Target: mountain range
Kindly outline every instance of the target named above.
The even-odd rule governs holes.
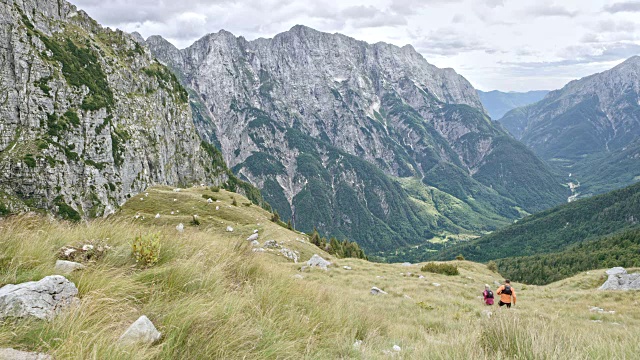
[[[493,230],[523,215],[544,209],[566,200],[568,192],[544,163],[487,116],[476,91],[467,80],[450,69],[440,69],[430,64],[410,46],[398,47],[384,43],[370,44],[338,34],[323,33],[304,26],[297,26],[273,38],[249,41],[225,31],[205,36],[181,51],[159,36],[149,37],[144,43],[162,63],[173,69],[190,94],[200,136],[219,147],[226,162],[242,178],[260,188],[265,198],[284,219],[292,219],[297,228],[308,231],[315,227],[323,233],[356,240],[368,250],[389,250],[452,234],[477,234]]]
[[[479,97],[484,107],[491,118],[495,120],[502,118],[506,113],[513,109],[529,105],[543,99],[547,95],[549,91],[543,90],[523,92],[504,92],[496,90],[486,92],[478,90]]]
[[[499,122],[516,138],[520,140],[551,165],[563,173],[566,180],[580,186],[578,193],[585,195],[601,193],[632,184],[640,179],[640,56],[635,56],[610,70],[571,82],[561,89],[551,92],[542,100],[536,103],[509,111]]]

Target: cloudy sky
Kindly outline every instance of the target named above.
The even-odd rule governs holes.
[[[204,35],[224,29],[250,40],[260,37],[271,37],[300,23],[326,32],[339,32],[367,42],[383,41],[399,45],[411,44],[432,63],[440,67],[452,67],[482,90],[520,91],[559,88],[571,80],[607,69],[634,55],[640,55],[640,0],[567,0],[557,1],[535,0],[295,0],[70,0],[104,25],[131,32],[137,31],[145,37],[156,34],[161,35],[182,49]]]

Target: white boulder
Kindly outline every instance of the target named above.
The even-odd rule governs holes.
[[[226,231],[228,232],[232,232],[234,231],[233,227],[229,226],[227,226]]]
[[[255,233],[251,235],[245,240],[250,241],[258,240],[259,235],[256,233]]]
[[[21,351],[10,348],[0,348],[0,360],[52,360],[53,357],[49,355],[41,353]]]
[[[370,291],[370,294],[373,295],[385,295],[388,293],[376,287],[372,287]]]
[[[179,223],[176,227],[176,230],[181,233],[184,231],[184,225],[183,223]]]
[[[142,315],[122,334],[118,341],[120,343],[125,345],[138,344],[145,344],[150,345],[161,339],[161,335],[150,320],[144,315]]]
[[[345,266],[347,265],[343,266],[343,269],[347,270],[351,270],[353,269],[349,266]]]
[[[156,219],[160,218],[160,214],[158,212],[155,216],[155,220]]]
[[[207,201],[207,203],[213,203],[213,200],[210,198],[208,198]]]
[[[27,282],[15,285],[11,284],[6,285],[0,289],[0,319],[12,317],[33,317],[47,320],[53,318],[58,312],[71,305],[78,294],[78,290],[74,284],[61,275],[48,276],[38,281]]]
[[[327,270],[328,266],[332,265],[331,264],[330,262],[324,259],[315,253],[307,262],[308,267],[318,267],[324,270]]]
[[[81,270],[85,268],[85,265],[82,264],[77,262],[62,260],[57,260],[55,264],[55,268],[54,269],[56,272],[64,275],[69,274],[76,270]]]
[[[394,350],[392,351],[399,352],[402,350],[400,346],[396,345],[394,345],[392,349]]]

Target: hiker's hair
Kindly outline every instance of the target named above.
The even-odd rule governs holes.
[[[508,284],[510,284],[510,280],[509,279],[505,279],[505,283]]]
[[[487,284],[485,284],[485,288],[487,289],[491,287]]]

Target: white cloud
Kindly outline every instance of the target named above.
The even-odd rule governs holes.
[[[166,38],[180,48],[186,47],[204,35],[224,29],[249,40],[261,37],[271,37],[299,23],[329,33],[339,32],[372,43],[382,41],[401,46],[411,44],[432,63],[441,67],[452,67],[481,89],[522,90],[560,87],[569,80],[605,69],[629,56],[640,54],[640,0],[443,0],[313,0],[178,0],[174,1],[140,0],[70,0],[103,24],[132,32],[137,31],[145,37],[157,34]]]

